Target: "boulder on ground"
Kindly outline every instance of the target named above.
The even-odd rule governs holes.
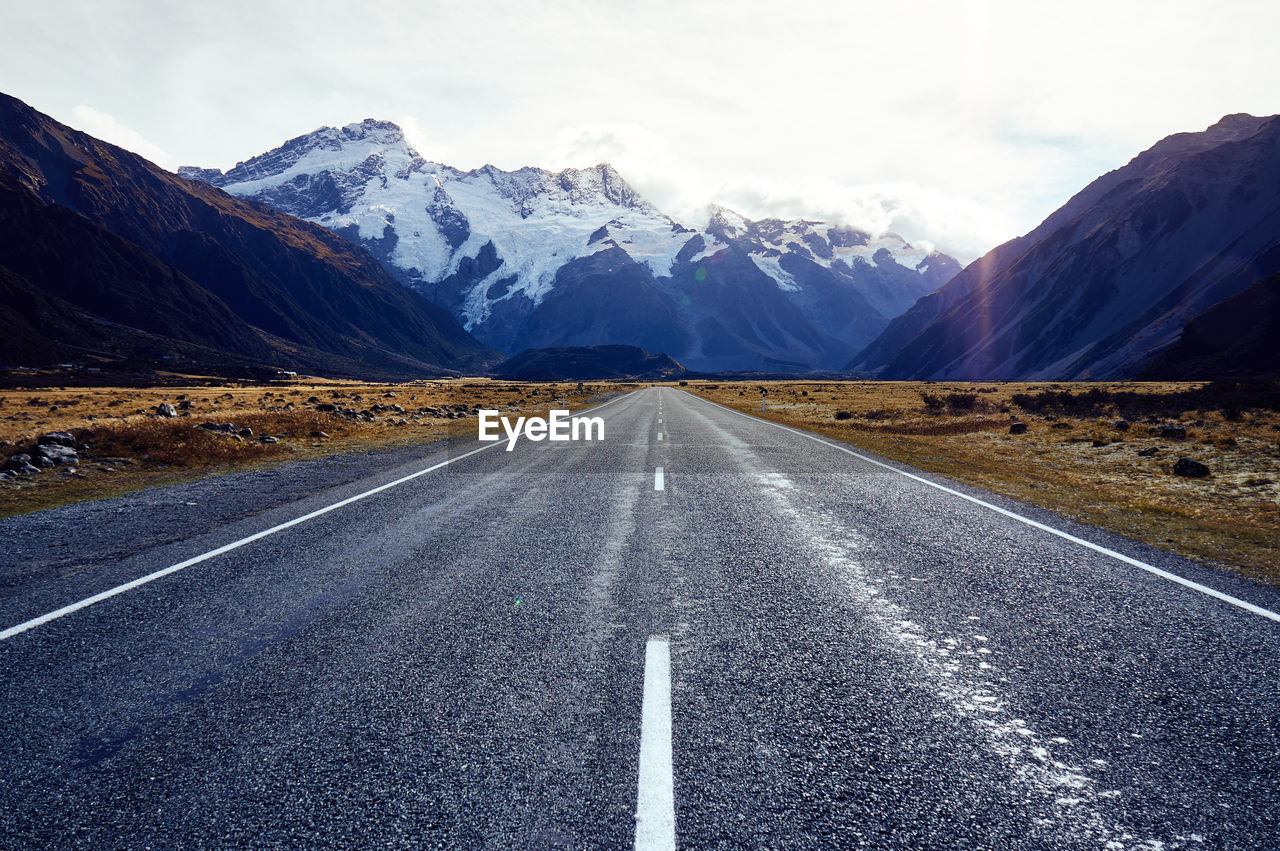
[[[35,449],[35,459],[43,458],[48,460],[51,465],[75,465],[79,460],[76,450],[70,447],[54,444],[42,444]],[[34,462],[39,464],[38,459]]]
[[[157,416],[165,418],[177,417],[177,411],[174,406],[167,402],[163,402],[154,409]]]
[[[1179,440],[1183,440],[1187,438],[1187,433],[1186,428],[1180,425],[1163,425],[1158,428],[1158,436],[1163,439]]]
[[[1173,467],[1173,473],[1179,476],[1193,478],[1203,478],[1209,476],[1211,471],[1207,466],[1193,459],[1185,457],[1180,457]]]
[[[1022,422],[1013,422],[1009,428],[1009,434],[1016,435],[1025,434],[1027,431],[1027,424]]]
[[[71,447],[75,446],[75,436],[68,432],[56,431],[41,436],[37,442],[41,445],[59,445]]]

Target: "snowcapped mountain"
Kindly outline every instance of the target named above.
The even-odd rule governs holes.
[[[667,353],[696,369],[837,369],[920,297],[944,284],[960,267],[951,257],[916,249],[894,235],[873,236],[855,229],[808,221],[748,221],[728,210],[715,207],[700,230],[675,222],[648,203],[608,164],[554,173],[531,167],[508,172],[489,166],[466,172],[420,157],[395,124],[368,119],[342,128],[322,128],[224,172],[187,167],[178,173],[327,227],[369,249],[398,280],[448,309],[481,341],[510,353],[534,347],[624,343]]]

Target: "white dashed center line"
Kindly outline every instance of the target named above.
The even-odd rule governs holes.
[[[665,488],[664,475],[664,471],[663,467],[657,467],[655,471],[654,487],[655,491],[663,491]]]
[[[635,847],[638,851],[672,851],[675,847],[675,829],[669,640],[659,637],[650,637],[647,642],[643,690],[636,818]]]

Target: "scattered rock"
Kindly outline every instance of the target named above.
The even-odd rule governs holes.
[[[1019,435],[1027,433],[1027,424],[1022,422],[1015,422],[1010,425],[1009,430],[1009,434],[1014,435]]]
[[[61,465],[72,466],[79,462],[77,453],[74,448],[57,444],[44,444],[36,447],[34,463],[43,466],[38,459],[47,459],[51,465]]]
[[[183,411],[190,410],[192,406],[192,402],[188,399],[184,399],[179,402],[178,409]]]
[[[260,438],[260,441],[264,444],[275,444],[279,443],[279,438],[269,435],[265,435]]]
[[[38,444],[43,445],[59,445],[71,447],[75,446],[75,439],[73,435],[67,432],[51,432],[41,436],[38,440]]]
[[[1141,457],[1154,457],[1159,451],[1157,447],[1149,447],[1139,451],[1137,455]]]
[[[313,438],[328,439],[329,435],[325,432],[318,430],[310,432],[310,436]]]
[[[23,453],[10,456],[3,466],[3,469],[15,473],[28,475],[34,473],[38,473],[39,469],[31,464],[32,460],[30,455]]]
[[[331,403],[320,403],[315,406],[315,409],[320,412],[326,412],[331,413],[337,411],[337,406]]]
[[[163,402],[154,409],[157,416],[165,418],[177,417],[177,411],[172,405],[167,402]]]
[[[249,427],[245,427],[240,429],[237,433],[239,437],[244,438],[249,438],[253,436],[253,429]]]
[[[1180,457],[1173,467],[1173,472],[1175,475],[1192,478],[1203,478],[1210,475],[1210,469],[1205,465],[1190,458],[1184,457]]]
[[[1187,432],[1185,427],[1178,425],[1163,425],[1158,428],[1158,436],[1163,439],[1178,440],[1185,440],[1187,437]]]
[[[1113,428],[1119,431],[1128,431],[1130,428],[1130,424],[1125,420],[1121,419],[1117,420],[1113,423]]]

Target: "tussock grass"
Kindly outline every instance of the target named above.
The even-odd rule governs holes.
[[[74,471],[64,467],[51,468],[24,481],[0,484],[0,517],[233,470],[331,454],[428,445],[449,438],[475,439],[476,419],[466,413],[476,406],[541,416],[564,400],[570,409],[583,407],[596,397],[620,387],[587,383],[533,384],[467,379],[391,384],[316,380],[284,385],[229,382],[157,387],[66,387],[0,391],[0,460],[20,452],[30,452],[41,433],[67,430],[88,447]],[[239,440],[233,435],[195,427],[205,422],[252,429],[252,435]],[[372,422],[315,409],[321,404],[372,414]],[[154,409],[164,401],[181,408],[178,418],[158,418]],[[269,434],[276,442],[261,442]]]

